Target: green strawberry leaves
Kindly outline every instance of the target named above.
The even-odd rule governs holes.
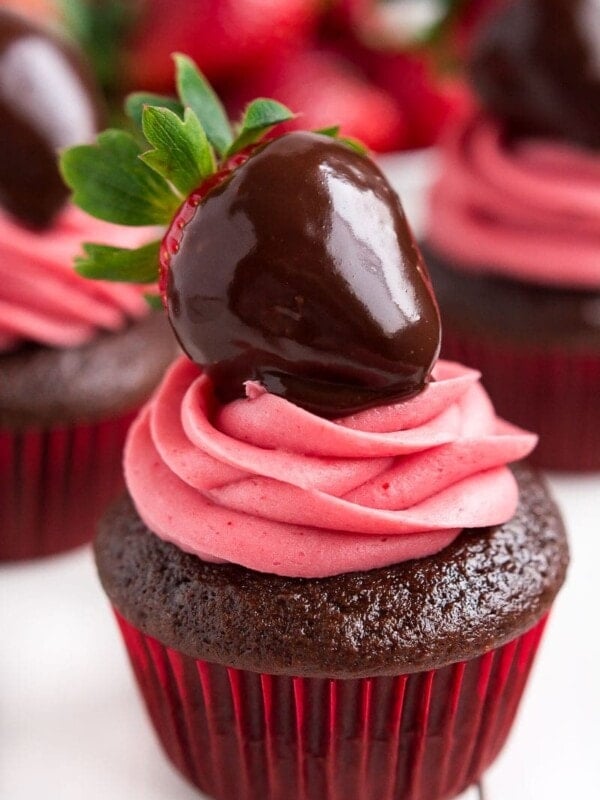
[[[53,4],[61,13],[61,17],[68,32],[77,41],[92,67],[102,87],[109,96],[115,95],[119,83],[123,50],[129,34],[137,20],[139,13],[138,4],[119,0],[58,0]]]
[[[356,152],[361,155],[368,155],[368,149],[360,140],[353,137],[349,137],[337,136],[336,139],[350,149]]]
[[[206,133],[207,138],[220,156],[224,156],[233,141],[232,129],[222,104],[212,88],[190,58],[181,54],[176,54],[174,58],[176,66],[176,82],[179,96],[184,106],[188,106],[196,115]]]
[[[197,117],[189,107],[185,109],[183,120],[169,109],[148,106],[143,110],[142,125],[145,138],[156,148],[141,155],[141,160],[169,182],[180,192],[183,199],[201,184],[203,180],[213,174],[216,167],[214,154],[210,146],[205,132]]]
[[[76,271],[86,278],[125,282],[130,282],[143,284],[157,282],[157,268],[161,241],[157,240],[136,249],[128,249],[89,243],[83,245],[84,255],[76,258],[75,263]]]
[[[168,109],[175,113],[182,119],[184,115],[184,108],[181,102],[175,98],[147,92],[136,92],[129,95],[125,101],[125,112],[132,120],[138,129],[142,130],[142,118],[145,106],[154,106]]]
[[[164,309],[163,301],[160,295],[149,293],[144,294],[144,298],[148,306],[153,310],[160,310]]]
[[[226,155],[230,156],[242,150],[246,147],[258,141],[276,125],[294,118],[295,116],[290,110],[277,101],[263,98],[258,98],[248,105],[243,116],[237,136],[228,149]]]
[[[328,127],[324,128],[315,130],[314,133],[327,136],[333,138],[337,138],[340,132],[340,126],[338,125]]]
[[[123,131],[109,129],[98,136],[96,144],[73,147],[63,152],[60,162],[61,173],[65,182],[73,191],[73,202],[89,214],[105,221],[132,226],[168,224],[176,211],[180,201],[172,191],[166,180],[140,160],[141,149],[134,137]]]
[[[73,202],[91,215],[109,222],[132,226],[168,226],[185,198],[225,164],[231,156],[258,142],[275,126],[294,118],[294,113],[275,100],[259,98],[248,105],[239,124],[232,126],[218,97],[191,59],[178,53],[174,57],[176,68],[177,99],[140,91],[127,98],[125,109],[137,129],[136,135],[120,130],[108,130],[99,135],[95,144],[73,147],[63,152],[59,161],[65,183],[73,190]],[[85,255],[76,260],[76,271],[89,278],[150,284],[157,281],[161,241],[153,241],[148,245],[132,250],[96,244],[84,244]],[[339,126],[318,131],[364,153],[364,148],[356,141],[339,137]]]
[[[359,140],[352,137],[344,137],[339,135],[341,126],[337,125],[316,130],[313,132],[315,133],[333,138],[337,140],[356,152],[362,155],[366,155],[369,151],[364,144]]]

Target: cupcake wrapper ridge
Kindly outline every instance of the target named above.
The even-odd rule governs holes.
[[[95,524],[105,509],[124,487],[122,472],[122,452],[128,429],[136,414],[131,412],[118,418],[93,424],[38,429],[34,428],[16,432],[0,427],[0,561],[21,560],[51,555],[79,546],[91,540]]]
[[[474,659],[434,670],[406,675],[343,680],[287,677],[253,673],[197,660],[169,648],[142,633],[117,613],[117,618],[142,695],[159,738],[169,758],[190,782],[216,800],[441,800],[455,796],[477,781],[504,745],[516,713],[547,619],[511,642]]]

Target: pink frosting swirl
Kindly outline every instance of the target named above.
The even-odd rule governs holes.
[[[21,226],[7,215],[0,212],[0,352],[8,350],[25,340],[55,347],[74,347],[92,339],[98,330],[118,330],[124,326],[128,318],[139,318],[148,312],[141,287],[124,284],[86,280],[73,270],[73,258],[81,252],[82,242],[87,241],[134,248],[148,240],[148,230],[130,229],[101,222],[70,206],[64,211],[49,231],[33,232]]]
[[[504,140],[499,126],[488,118],[475,117],[465,123],[448,141],[442,153],[442,176],[432,192],[428,240],[436,250],[455,261],[466,270],[484,270],[531,282],[575,288],[600,288],[600,159],[596,154],[565,145],[537,140],[524,140],[509,146]]]
[[[421,394],[405,402],[376,408],[334,422],[319,418],[249,382],[246,398],[221,407],[214,400],[210,380],[184,357],[175,363],[131,430],[125,456],[126,482],[143,521],[160,537],[205,560],[233,562],[255,570],[291,576],[318,577],[378,567],[432,554],[447,546],[463,528],[500,524],[514,515],[519,493],[507,463],[525,457],[535,446],[536,437],[498,419],[475,371],[441,360],[434,369],[434,380]]]

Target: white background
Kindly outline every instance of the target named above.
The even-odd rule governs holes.
[[[7,800],[197,800],[199,796],[171,769],[156,743],[138,697],[114,623],[96,577],[90,551],[84,549],[71,554],[31,564],[0,567],[0,799]],[[556,604],[521,712],[507,748],[485,779],[485,800],[589,800],[600,796],[600,654],[598,617],[600,584],[600,474],[587,477],[552,476],[551,484],[564,512],[570,533],[573,559],[567,585]],[[415,159],[400,158],[390,163],[391,176],[400,184],[409,215],[418,224],[421,211],[421,189],[430,169],[429,155]],[[464,799],[475,800],[476,792],[469,792]]]

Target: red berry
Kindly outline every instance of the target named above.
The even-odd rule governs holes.
[[[384,152],[403,148],[407,141],[406,125],[403,113],[389,94],[371,83],[346,60],[330,53],[312,50],[297,54],[273,65],[255,81],[249,81],[245,89],[245,98],[262,94],[266,96],[272,96],[299,114],[298,119],[286,124],[285,129],[317,129],[339,124],[342,135],[358,138],[373,151]]]
[[[472,106],[471,94],[465,83],[459,79],[437,78],[427,59],[423,55],[403,53],[392,54],[372,52],[370,59],[370,73],[375,83],[393,97],[403,111],[407,122],[410,147],[416,148],[430,146],[439,140],[440,136],[449,124],[455,119],[466,113]]]
[[[130,85],[160,91],[171,89],[173,79],[171,54],[178,50],[192,57],[202,71],[211,79],[229,76],[240,70],[255,69],[267,59],[304,41],[313,30],[320,8],[320,0],[146,0],[142,14],[127,47],[127,72]]]

